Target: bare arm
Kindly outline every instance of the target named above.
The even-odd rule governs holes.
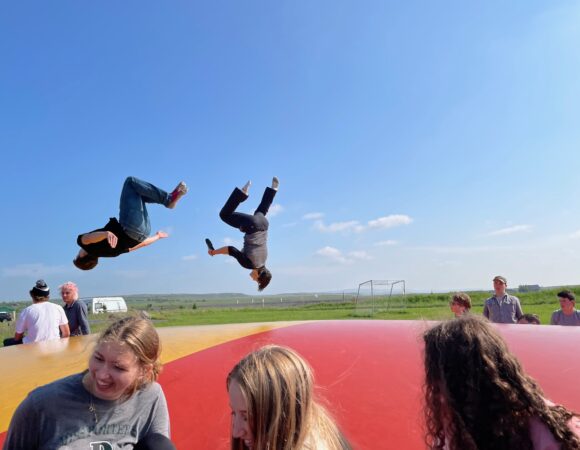
[[[64,324],[59,326],[61,334],[61,338],[66,338],[70,336],[70,329],[68,324]]]
[[[168,238],[168,234],[162,231],[158,231],[155,235],[150,237],[146,239],[142,242],[135,246],[129,249],[129,251],[134,251],[141,248],[152,244],[152,243],[164,238]]]
[[[215,250],[208,250],[208,254],[212,256],[219,254],[228,255],[229,255],[229,250],[228,246],[224,246]]]
[[[111,232],[107,231],[95,231],[82,235],[81,241],[84,245],[88,245],[96,243],[102,241],[106,239],[111,247],[111,248],[115,248],[118,240],[116,235]]]

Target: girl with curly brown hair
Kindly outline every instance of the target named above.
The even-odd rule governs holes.
[[[426,415],[426,443],[430,449],[461,450],[580,449],[580,420],[570,411],[545,399],[544,394],[537,382],[525,373],[517,358],[509,351],[505,342],[486,319],[469,315],[439,324],[424,333],[426,379],[425,383]]]

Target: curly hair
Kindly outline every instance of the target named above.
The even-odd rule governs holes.
[[[531,419],[537,419],[545,424],[564,450],[580,448],[580,442],[566,425],[575,414],[561,406],[548,404],[538,383],[525,373],[519,361],[508,349],[506,343],[486,319],[469,315],[438,324],[424,334],[426,379],[425,386],[426,443],[429,449],[472,450],[520,450],[533,448],[529,428]]]

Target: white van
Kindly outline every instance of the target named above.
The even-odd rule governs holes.
[[[89,313],[97,314],[102,313],[114,313],[127,312],[127,306],[125,301],[123,297],[95,297],[93,298],[81,298],[80,300],[87,304],[87,306]]]

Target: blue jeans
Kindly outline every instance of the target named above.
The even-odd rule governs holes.
[[[170,195],[165,191],[149,183],[134,177],[128,177],[125,181],[121,195],[120,202],[119,222],[128,236],[140,242],[144,240],[150,235],[151,227],[149,217],[146,206],[147,203],[155,203],[167,206],[170,202]]]

